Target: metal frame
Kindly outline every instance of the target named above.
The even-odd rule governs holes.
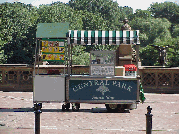
[[[123,77],[116,77],[115,74],[116,54],[116,52],[114,51],[104,51],[104,50],[101,52],[106,52],[114,54],[114,62],[112,65],[110,64],[100,64],[95,66],[115,66],[114,67],[114,76],[101,76],[93,75],[92,77],[91,72],[91,65],[92,67],[91,60],[91,53],[96,51],[91,51],[90,54],[90,76],[72,76],[72,56],[72,49],[73,45],[77,45],[73,43],[68,43],[70,39],[70,35],[69,37],[64,38],[68,40],[67,45],[64,46],[66,50],[65,53],[65,65],[64,69],[65,81],[65,98],[66,102],[75,102],[72,100],[69,101],[69,80],[74,79],[79,80],[84,79],[91,80],[89,79],[93,80],[96,79],[94,80],[108,79],[109,81],[109,77],[110,77],[110,80],[137,80],[137,91],[138,89],[137,96],[137,101],[139,101],[139,81],[138,79],[134,77],[135,78]],[[37,59],[36,59],[38,56],[38,68],[37,73],[39,76],[39,61],[40,47],[40,43],[42,39],[43,38],[36,38],[36,45],[35,54],[34,72],[34,79],[36,74],[35,71],[36,65],[37,63]],[[133,44],[129,44],[132,45],[136,45],[136,49],[137,55],[136,54],[137,66],[137,77],[139,73],[138,70],[138,65],[139,49],[139,45]],[[134,103],[134,100],[128,100],[124,102],[124,100],[110,100],[107,102],[112,103],[112,102],[129,103]],[[98,100],[84,101],[80,100],[80,102],[85,103],[95,103],[95,101],[98,101],[98,103],[107,103],[106,100]],[[67,68],[67,75],[66,72],[66,66]],[[136,99],[135,102],[137,105]],[[36,56],[36,54],[37,54],[39,55]],[[98,52],[100,52],[99,50]]]
[[[39,75],[39,67],[40,61],[39,60],[40,56],[39,58],[41,44],[42,38],[36,38],[36,42],[35,55],[34,70],[33,74],[33,78],[34,78],[36,77],[34,76]],[[45,102],[48,103],[52,101],[35,101],[33,99],[34,104],[35,103]],[[66,76],[66,75],[65,66],[64,68],[64,75],[59,75],[62,76]],[[67,61],[65,57],[65,61],[64,64],[66,67],[66,63],[67,63],[68,63],[68,59]],[[36,71],[36,67],[37,63],[38,65],[37,74]],[[33,97],[35,93],[34,91],[34,87],[33,89]],[[59,101],[53,101],[51,102],[55,102],[59,103]],[[68,55],[66,53],[65,51],[65,55]],[[59,38],[62,39],[66,39],[64,38]],[[66,47],[65,43],[64,46],[65,47]],[[67,64],[67,68],[68,68],[68,64]],[[33,83],[34,83],[34,79],[33,79]],[[59,39],[58,37],[57,39]],[[39,59],[36,59],[37,58]]]
[[[39,76],[39,63],[40,61],[39,60],[40,56],[39,58],[41,44],[42,38],[36,38],[36,42],[35,55],[34,69],[34,74],[33,74],[35,77],[36,73],[35,75],[35,70],[37,63],[36,57],[37,59],[38,57],[38,68],[37,73]],[[64,65],[65,67],[67,64],[67,68],[68,66],[68,59],[67,61],[65,57],[65,60]],[[66,70],[65,72],[65,68],[64,66],[64,76],[65,74]],[[65,56],[67,55],[65,51]],[[66,47],[65,44],[64,47]],[[63,37],[62,39],[64,39]],[[38,48],[38,52],[37,50]],[[68,45],[67,44],[67,46],[68,46]]]

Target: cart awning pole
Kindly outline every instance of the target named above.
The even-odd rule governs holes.
[[[40,42],[39,40],[38,52],[38,73],[37,73],[39,76],[39,56],[40,46]]]
[[[137,67],[139,67],[138,63],[139,57],[139,45],[137,43],[136,47],[137,55],[136,53],[136,58],[137,70],[137,77],[139,74],[139,68]]]
[[[64,76],[66,72],[65,70],[66,68],[66,56],[67,58],[66,52],[67,48],[66,50],[66,45],[64,43],[65,53],[65,57],[64,70]]]
[[[34,66],[34,70],[33,74],[35,77],[35,73],[36,61],[36,57],[37,59],[36,54],[37,44],[37,40],[36,38],[36,42],[35,51],[35,59]]]
[[[71,58],[70,65],[71,69],[70,70],[70,74],[72,74],[72,43],[71,45],[71,49],[70,47],[71,51]]]
[[[68,45],[68,75],[70,75],[70,45]]]

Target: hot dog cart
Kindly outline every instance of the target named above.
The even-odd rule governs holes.
[[[82,75],[78,75],[72,74],[72,44],[75,48],[75,45],[90,45],[99,44],[103,45],[107,44],[112,45],[134,45],[139,46],[139,30],[132,30],[110,31],[101,31],[69,30],[69,23],[40,23],[37,25],[36,42],[36,50],[35,52],[36,56],[36,60],[34,65],[33,82],[33,101],[34,105],[38,103],[40,104],[52,102],[63,103],[62,110],[69,110],[71,103],[73,111],[78,111],[80,107],[80,103],[101,104],[105,104],[108,111],[109,110],[137,109],[137,104],[139,104],[139,96],[140,92],[139,85],[139,80],[137,76],[137,72],[138,66],[132,64],[127,66],[116,66],[116,51],[94,50],[90,52],[90,57],[89,74]],[[42,61],[55,61],[64,63],[64,69],[64,73],[59,74],[58,70],[51,70],[47,73],[39,72],[39,59],[41,57]],[[129,67],[133,68],[133,75],[128,75],[131,74],[124,71],[131,71]],[[116,71],[123,72],[116,76]],[[138,54],[137,56],[137,63],[138,61]],[[68,71],[65,71],[66,67]]]

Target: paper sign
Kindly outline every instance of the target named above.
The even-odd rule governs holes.
[[[42,47],[45,46],[47,47],[48,45],[48,41],[42,41]]]
[[[58,53],[59,49],[59,47],[54,47],[54,53]]]
[[[51,53],[53,53],[54,49],[53,47],[49,47],[49,48],[48,52]]]
[[[44,47],[42,47],[42,52],[48,52],[48,48]]]
[[[53,47],[54,41],[49,41],[48,43],[48,47]]]
[[[64,42],[59,42],[59,46],[64,46]]]
[[[42,60],[64,60],[64,55],[62,54],[43,54],[42,56]]]
[[[64,60],[64,55],[60,54],[59,57],[60,60]]]
[[[44,54],[42,56],[42,60],[46,60],[46,56],[48,55]]]
[[[59,47],[59,53],[64,53],[64,47]]]
[[[53,54],[47,54],[47,58],[45,59],[49,60],[53,60]]]
[[[46,61],[51,60],[64,60],[64,42],[54,41],[42,41],[42,60],[48,60]]]
[[[60,60],[58,54],[54,54],[53,58],[54,56],[54,60]]]

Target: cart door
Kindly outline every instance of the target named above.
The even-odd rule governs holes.
[[[34,79],[33,92],[33,99],[34,103],[39,102],[63,102],[65,99],[65,76],[55,75],[36,75]]]

